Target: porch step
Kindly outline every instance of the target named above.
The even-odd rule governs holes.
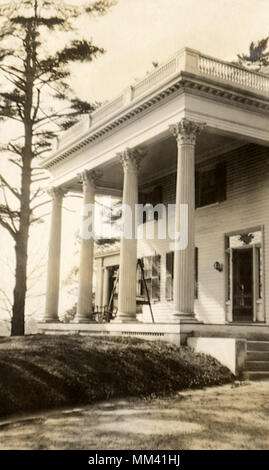
[[[269,372],[269,361],[264,361],[258,360],[260,361],[246,361],[246,370],[249,371],[264,371]]]
[[[247,361],[269,361],[269,349],[268,351],[264,351],[258,350],[256,351],[252,350],[247,352]]]
[[[247,378],[250,380],[269,380],[269,371],[247,371],[246,374]]]
[[[264,340],[257,341],[259,340],[253,341],[249,341],[248,339],[247,344],[247,351],[268,351],[269,353],[269,341],[262,341]]]
[[[269,341],[265,341],[262,337],[260,340],[254,339],[256,340],[247,340],[247,355],[246,359],[245,370],[247,377],[251,380],[260,380],[269,379]]]

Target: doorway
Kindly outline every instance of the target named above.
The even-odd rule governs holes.
[[[264,322],[263,283],[263,233],[261,227],[250,230],[246,230],[239,232],[235,232],[225,235],[225,274],[226,296],[226,317],[228,322]]]
[[[233,321],[253,321],[253,252],[252,248],[240,248],[238,249],[233,249]]]

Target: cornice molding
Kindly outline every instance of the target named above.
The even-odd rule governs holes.
[[[101,125],[95,129],[89,131],[87,136],[82,136],[73,143],[70,147],[59,152],[52,158],[44,162],[41,166],[48,170],[60,164],[64,161],[69,159],[73,154],[86,147],[104,138],[127,123],[137,119],[138,116],[157,106],[162,102],[171,98],[174,94],[186,92],[208,97],[215,100],[227,103],[235,103],[242,108],[251,110],[255,107],[257,111],[267,113],[269,110],[269,99],[261,96],[249,90],[244,90],[235,86],[218,81],[185,72],[181,72],[179,76],[159,91],[153,95],[149,93],[148,98],[144,97],[144,102],[131,103],[129,108],[120,110],[118,116],[113,115],[113,120],[109,121],[109,115],[107,123]]]
[[[138,104],[128,111],[118,117],[113,116],[113,120],[109,124],[105,124],[97,130],[93,131],[87,136],[82,136],[81,140],[73,144],[73,146],[55,155],[54,159],[49,160],[44,162],[41,166],[48,170],[65,160],[69,159],[71,155],[96,141],[106,137],[107,134],[111,133],[124,125],[126,122],[136,120],[140,114],[148,111],[148,109],[158,104],[166,98],[177,91],[181,90],[181,79],[163,91],[153,97],[142,103]]]

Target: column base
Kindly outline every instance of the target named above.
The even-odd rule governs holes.
[[[93,318],[85,317],[81,317],[77,318],[75,317],[73,321],[72,322],[72,323],[79,324],[93,324],[97,323],[95,319]]]
[[[115,319],[110,322],[111,323],[115,324],[116,323],[140,323],[138,319],[134,316],[133,315],[121,312],[118,312],[118,313]]]
[[[43,320],[39,322],[41,323],[59,323],[60,321],[58,317],[56,318],[51,317],[50,318],[46,318]]]

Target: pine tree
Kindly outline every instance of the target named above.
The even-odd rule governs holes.
[[[255,68],[259,70],[268,65],[269,65],[269,52],[267,49],[269,37],[267,37],[260,40],[256,43],[252,41],[250,45],[248,54],[238,54],[237,56],[239,60],[240,65]]]
[[[75,123],[80,114],[87,113],[95,109],[97,103],[90,104],[80,100],[73,95],[70,85],[70,64],[75,63],[83,63],[90,62],[106,51],[94,44],[92,40],[79,38],[76,26],[80,17],[84,15],[88,17],[106,14],[115,2],[110,0],[99,0],[88,2],[81,2],[77,7],[60,0],[13,0],[0,7],[0,70],[1,78],[0,101],[0,119],[15,122],[21,134],[2,147],[3,155],[8,156],[10,164],[19,171],[20,188],[14,187],[13,178],[9,182],[6,176],[0,174],[0,181],[3,193],[3,200],[0,206],[0,225],[8,231],[14,242],[16,262],[14,296],[12,310],[11,335],[24,335],[25,300],[27,289],[27,272],[28,242],[30,225],[40,219],[34,213],[39,205],[36,198],[40,197],[40,190],[37,186],[43,175],[38,168],[38,163],[51,148],[52,140],[62,129],[66,129]],[[54,45],[59,43],[59,38],[65,38],[65,46],[58,49]]]

